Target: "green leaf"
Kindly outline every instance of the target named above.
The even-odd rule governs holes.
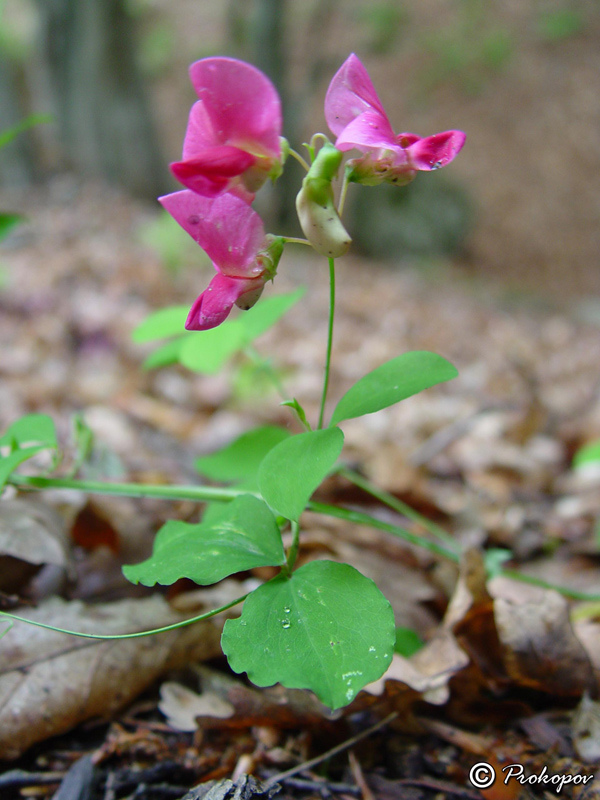
[[[261,494],[275,512],[288,519],[297,521],[312,494],[333,467],[342,450],[344,438],[340,428],[330,428],[295,435],[278,444],[266,455],[259,468],[258,481]]]
[[[189,306],[172,306],[160,310],[149,315],[132,333],[132,340],[136,343],[143,343],[180,334],[185,330],[185,324],[189,311]]]
[[[11,425],[0,439],[0,446],[22,447],[25,444],[31,444],[36,443],[44,447],[57,447],[57,440],[55,427],[52,418],[47,415],[41,414],[30,414],[22,417]]]
[[[43,123],[53,122],[53,117],[48,114],[32,114],[13,126],[0,132],[0,148],[4,147],[16,138],[21,133],[33,127]]]
[[[188,335],[183,335],[166,343],[158,348],[145,359],[142,366],[144,370],[148,370],[165,367],[179,362],[180,353],[184,343],[188,339]]]
[[[305,293],[305,288],[301,287],[289,293],[267,297],[261,300],[252,308],[238,317],[243,326],[245,342],[249,343],[260,336],[275,324]]]
[[[383,364],[362,378],[341,398],[334,411],[330,425],[334,425],[344,420],[375,412],[392,405],[423,390],[456,377],[458,373],[455,367],[439,355],[425,351],[412,351],[399,356]]]
[[[0,447],[8,447],[11,451],[5,456],[0,458],[0,488],[2,488],[16,467],[42,450],[58,446],[54,422],[49,416],[41,414],[31,414],[22,417],[10,426],[0,439]]]
[[[195,525],[180,521],[169,521],[158,532],[151,557],[142,563],[123,567],[124,576],[131,582],[151,586],[156,583],[171,584],[181,578],[188,578],[201,585],[213,584],[232,574],[260,566],[281,566],[286,562],[279,528],[273,515],[264,502],[251,495],[241,495],[227,506],[227,514],[210,514],[210,521]]]
[[[600,440],[595,440],[581,447],[575,454],[573,460],[573,469],[579,469],[590,464],[600,464]]]
[[[391,662],[395,639],[394,615],[391,606],[374,583],[349,565],[325,561],[313,561],[292,573],[291,577],[278,576],[254,591],[245,601],[241,618],[225,622],[221,645],[234,673],[246,672],[251,681],[259,686],[269,686],[278,682],[289,688],[304,688],[313,690],[322,702],[333,709],[347,705],[365,685],[380,678]]]
[[[307,419],[306,413],[304,409],[296,398],[292,398],[281,402],[279,405],[289,407],[295,411],[300,421],[309,429],[311,429]]]
[[[290,437],[290,433],[286,429],[276,426],[262,426],[246,432],[223,449],[213,454],[198,458],[195,463],[196,469],[203,475],[213,480],[224,482],[255,481],[257,472],[261,462],[269,451],[276,445]]]
[[[423,647],[424,643],[418,633],[412,629],[405,627],[397,627],[396,632],[394,651],[407,659]]]
[[[25,220],[25,216],[15,213],[0,213],[0,240],[6,238],[11,231],[21,222]]]
[[[181,347],[179,358],[181,364],[192,371],[208,374],[217,373],[228,360],[238,351],[243,348],[245,341],[244,329],[239,319],[228,320],[219,326],[205,331],[195,333],[191,336],[186,338]]]

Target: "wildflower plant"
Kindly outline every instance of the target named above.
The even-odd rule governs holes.
[[[448,131],[424,138],[410,133],[395,134],[365,68],[352,54],[333,78],[325,100],[325,116],[336,142],[319,133],[310,139],[307,160],[281,139],[281,109],[277,93],[268,79],[254,67],[231,58],[207,58],[192,64],[190,75],[199,99],[191,109],[181,160],[170,167],[184,188],[159,199],[164,208],[209,256],[217,273],[189,309],[164,309],[145,321],[135,334],[138,341],[178,336],[155,355],[153,366],[176,360],[205,372],[213,371],[277,320],[301,295],[263,295],[266,284],[273,281],[287,245],[306,244],[328,259],[330,286],[330,306],[323,386],[318,417],[311,421],[297,398],[284,401],[296,418],[298,433],[278,426],[263,426],[245,433],[220,452],[198,459],[199,473],[224,486],[156,486],[91,482],[68,477],[28,477],[13,473],[18,465],[42,449],[58,450],[52,421],[43,415],[31,415],[16,422],[1,438],[0,485],[7,482],[22,488],[73,487],[92,492],[191,499],[208,504],[199,524],[170,520],[158,531],[150,559],[124,568],[125,576],[134,583],[169,585],[184,577],[204,586],[257,567],[277,568],[276,576],[232,603],[170,627],[188,624],[243,603],[240,617],[225,622],[221,644],[233,671],[246,674],[256,684],[310,689],[333,710],[350,703],[364,686],[382,676],[392,660],[396,638],[393,609],[374,583],[350,565],[323,559],[296,565],[301,542],[302,514],[306,510],[381,529],[451,560],[459,559],[454,544],[444,532],[429,524],[433,537],[423,538],[396,525],[347,508],[315,502],[311,496],[329,474],[338,471],[388,505],[413,519],[416,513],[340,464],[346,420],[373,413],[458,375],[454,366],[438,354],[421,351],[400,354],[358,380],[338,401],[329,420],[325,414],[331,363],[335,298],[335,260],[347,252],[352,242],[341,220],[347,184],[409,183],[420,170],[434,170],[451,162],[465,143],[462,131]],[[299,218],[306,240],[268,234],[251,202],[265,180],[279,177],[288,153],[303,165],[307,171],[296,199]],[[340,173],[344,175],[339,200],[332,185]],[[361,154],[342,165],[345,153],[354,149]],[[231,315],[234,305],[248,313]]]

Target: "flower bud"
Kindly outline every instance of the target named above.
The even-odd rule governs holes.
[[[337,173],[343,156],[333,145],[326,143],[321,149],[303,181],[301,189],[296,199],[296,207],[301,227],[309,242],[319,254],[332,258],[340,257],[346,253],[351,243],[351,238],[345,229],[335,207],[333,191],[331,183]]]

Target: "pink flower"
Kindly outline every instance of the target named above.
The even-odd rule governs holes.
[[[275,88],[266,76],[253,66],[232,58],[216,57],[199,60],[190,66],[190,77],[199,99],[192,107],[184,140],[182,161],[170,164],[171,169],[178,181],[196,193],[208,197],[216,197],[233,189],[251,203],[254,194],[271,174],[276,177],[281,168],[281,104]]]
[[[217,272],[204,292],[200,295],[192,306],[185,325],[187,330],[205,330],[218,326],[227,318],[234,304],[243,309],[251,308],[261,295],[266,282],[274,277],[283,247],[283,238],[266,236],[260,216],[243,200],[231,194],[225,194],[213,200],[188,190],[184,190],[158,198],[168,212],[205,251],[211,259]]]
[[[333,78],[328,89],[325,101],[325,114],[328,125],[337,138],[335,146],[344,152],[355,148],[365,153],[363,157],[349,162],[353,168],[351,179],[365,184],[375,184],[385,181],[396,183],[409,183],[416,175],[417,170],[429,171],[448,165],[463,147],[466,137],[462,131],[454,130],[447,131],[423,138],[411,133],[395,134],[390,122],[365,68],[356,55],[351,54]]]

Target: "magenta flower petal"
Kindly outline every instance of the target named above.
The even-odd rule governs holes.
[[[452,130],[443,132],[421,139],[410,145],[406,148],[410,160],[417,169],[428,171],[443,167],[450,163],[460,151],[465,143],[466,137],[462,131]]]
[[[170,165],[171,170],[178,181],[191,190],[207,197],[215,197],[225,191],[232,178],[240,175],[255,163],[256,157],[238,148],[224,145],[208,148],[195,157],[179,162],[175,162]]]
[[[395,149],[397,145],[395,135],[386,116],[381,115],[378,111],[371,109],[362,113],[347,125],[342,131],[336,141],[335,146],[340,150],[345,151],[355,148],[364,151],[375,149]]]
[[[280,157],[280,136],[282,124],[280,99],[272,83],[261,71],[250,65],[232,58],[219,57],[203,59],[192,64],[190,68],[191,81],[201,102],[193,107],[184,145],[184,160],[192,155],[191,150],[211,144],[232,144],[259,154]]]
[[[207,288],[196,300],[192,306],[185,324],[186,330],[207,330],[218,326],[227,318],[235,302],[243,295],[248,292],[253,292],[258,288],[262,287],[263,283],[260,279],[247,279],[231,278],[218,273],[213,278]]]
[[[366,69],[356,55],[352,53],[344,63],[333,78],[326,95],[325,104],[325,115],[328,126],[336,136],[340,135],[346,126],[365,111],[372,110],[377,112],[389,123],[387,116]]]
[[[187,190],[159,197],[159,201],[168,212],[205,251],[222,274],[232,278],[254,278],[262,272],[262,267],[256,264],[256,257],[259,250],[265,246],[265,231],[259,215],[243,200],[231,194],[224,194],[212,200]]]

